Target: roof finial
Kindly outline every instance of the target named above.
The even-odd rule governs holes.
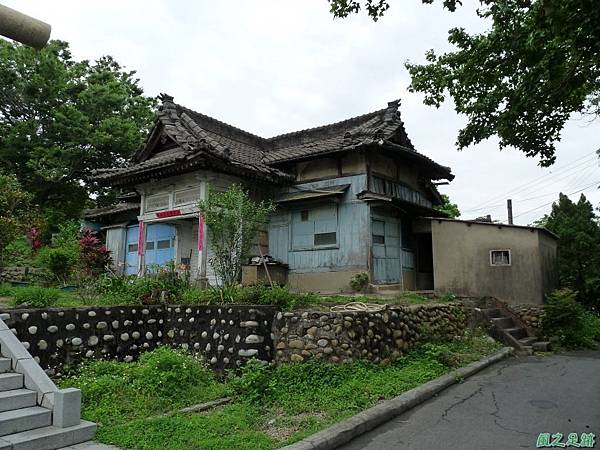
[[[399,107],[401,102],[400,99],[399,99],[388,102],[388,106],[385,112],[384,120],[387,121],[391,121],[395,118],[399,111]]]
[[[161,93],[158,95],[158,99],[162,101],[163,103],[168,102],[172,102],[174,101],[174,97],[169,95],[165,93]]]

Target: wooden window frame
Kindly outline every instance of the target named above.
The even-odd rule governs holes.
[[[511,249],[493,249],[489,250],[489,262],[491,267],[508,267],[512,266],[512,253]],[[495,264],[493,261],[493,254],[496,252],[507,252],[508,254],[508,263],[506,264]]]

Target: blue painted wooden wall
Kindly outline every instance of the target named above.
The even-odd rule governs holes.
[[[349,188],[339,199],[337,210],[337,244],[332,248],[301,250],[302,238],[296,238],[296,242],[292,243],[292,230],[295,222],[298,227],[297,218],[294,222],[294,214],[298,215],[300,210],[311,208],[292,205],[286,208],[280,207],[273,215],[269,224],[269,253],[274,257],[288,264],[291,272],[322,272],[340,270],[367,270],[368,260],[368,246],[370,229],[369,206],[366,202],[356,199],[356,194],[366,189],[367,176],[363,174],[300,184],[294,187],[302,189],[313,189],[346,184],[350,184]],[[325,220],[325,229],[316,231],[326,232],[330,230],[330,223]],[[331,201],[323,198],[320,203],[325,204]],[[286,191],[290,192],[298,191],[292,187]]]

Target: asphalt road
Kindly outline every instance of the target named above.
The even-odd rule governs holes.
[[[455,450],[535,449],[538,435],[543,432],[563,434],[565,443],[569,433],[594,433],[596,437],[595,449],[600,449],[600,351],[568,353],[543,357],[517,357],[502,361],[459,384],[455,385],[410,411],[339,448],[347,450]]]

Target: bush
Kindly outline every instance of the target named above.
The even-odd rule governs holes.
[[[353,276],[350,281],[350,285],[354,290],[358,292],[363,291],[363,290],[367,285],[369,281],[369,277],[368,273],[364,272],[362,272]]]
[[[42,268],[46,269],[51,273],[54,280],[62,283],[66,283],[74,267],[78,260],[79,256],[77,251],[68,247],[59,247],[55,248],[47,247],[40,250],[38,257],[39,264]]]
[[[16,289],[9,283],[0,283],[0,297],[12,297],[14,294]]]
[[[5,265],[8,267],[13,266],[17,267],[30,266],[32,265],[32,250],[31,245],[26,238],[23,236],[16,239],[7,245],[5,251]]]
[[[165,347],[160,347],[153,351],[142,354],[136,367],[133,385],[161,396],[167,396],[171,395],[178,396],[185,393],[190,386],[199,384],[205,385],[215,380],[213,374],[204,366],[202,362],[190,354]]]
[[[21,306],[29,306],[39,308],[53,306],[58,301],[62,293],[59,289],[38,287],[36,286],[30,286],[17,289],[14,290],[14,304]]]
[[[600,318],[594,314],[585,309],[581,304],[576,301],[577,293],[568,289],[561,289],[554,292],[547,296],[547,302],[544,308],[544,315],[542,319],[542,327],[543,333],[547,336],[555,336],[559,338],[562,345],[569,347],[587,347],[594,348],[600,340]]]

